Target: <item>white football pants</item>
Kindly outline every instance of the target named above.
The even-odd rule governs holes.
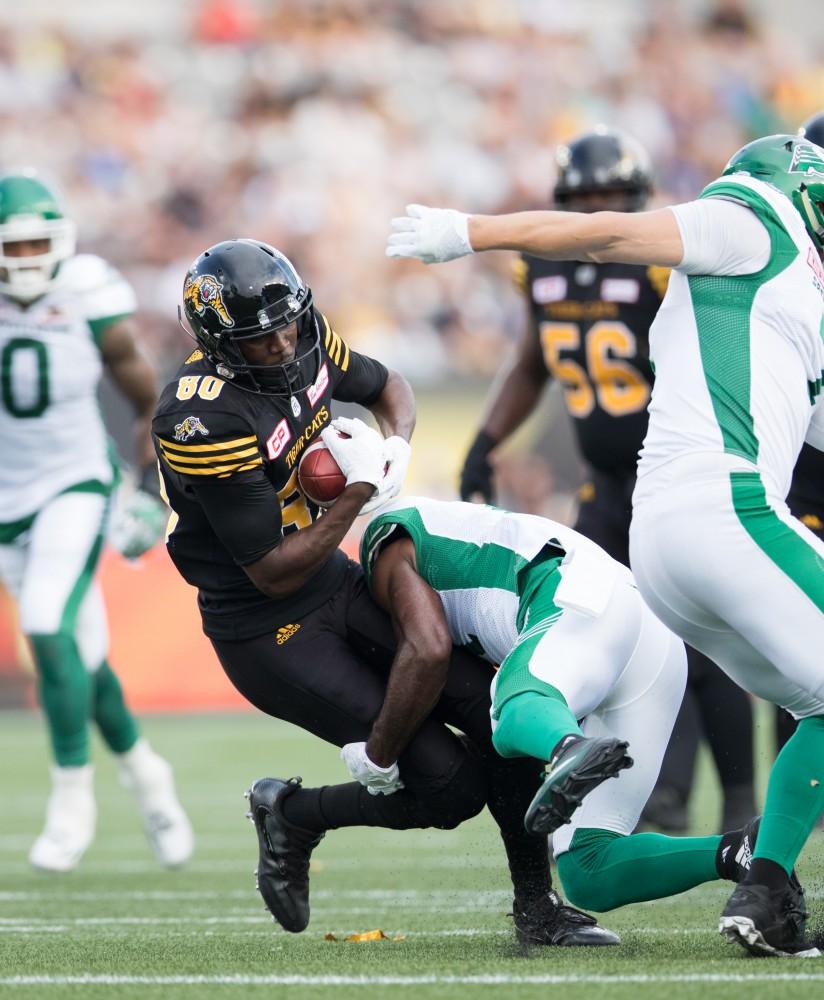
[[[641,593],[656,615],[687,642],[714,660],[741,688],[787,709],[797,718],[824,714],[824,544],[791,514],[783,499],[767,494],[757,472],[719,470],[719,463],[693,456],[675,460],[638,481],[630,537],[631,564]]]
[[[109,636],[103,599],[94,577],[100,556],[107,503],[107,498],[99,493],[85,492],[69,492],[57,496],[39,512],[30,529],[22,533],[10,544],[0,545],[0,578],[18,603],[21,630],[27,635],[73,634],[76,639],[81,658],[89,671],[98,669],[107,655]]]

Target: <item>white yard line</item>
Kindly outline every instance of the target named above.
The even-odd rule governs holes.
[[[514,985],[613,985],[627,984],[648,985],[688,983],[704,984],[802,982],[824,982],[824,973],[725,973],[698,972],[685,974],[613,975],[559,974],[509,975],[503,974],[469,975],[388,975],[382,976],[312,975],[249,975],[241,974],[182,976],[94,975],[37,975],[0,977],[0,986],[133,985],[160,986],[190,985],[265,986],[356,986],[487,985],[491,986]]]

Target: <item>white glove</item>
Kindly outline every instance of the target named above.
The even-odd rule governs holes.
[[[341,757],[344,761],[352,777],[367,788],[368,792],[373,795],[389,795],[405,787],[400,777],[398,766],[396,762],[385,768],[374,764],[367,755],[365,742],[345,744],[341,751]]]
[[[376,492],[361,509],[360,515],[368,514],[397,496],[401,491],[408,467],[411,454],[411,446],[404,438],[394,435],[384,440],[384,454],[386,461],[384,476]]]
[[[427,264],[450,261],[474,252],[468,236],[468,215],[451,209],[430,208],[422,205],[412,204],[406,206],[406,216],[391,219],[392,232],[388,238],[385,256],[417,258]]]
[[[149,550],[162,538],[170,511],[157,497],[141,489],[137,489],[117,498],[108,534],[110,543],[121,554],[128,559],[134,560]]]
[[[384,457],[384,440],[381,435],[358,418],[339,417],[332,421],[331,425],[321,432],[321,437],[346,478],[346,485],[363,482],[378,487],[384,475],[386,461]],[[349,437],[340,437],[342,433]]]

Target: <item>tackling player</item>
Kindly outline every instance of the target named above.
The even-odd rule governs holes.
[[[413,205],[408,216],[394,222],[387,253],[432,262],[449,260],[477,250],[516,249],[548,257],[657,264],[675,268],[649,340],[656,376],[650,407],[650,421],[639,464],[630,537],[631,565],[648,606],[677,634],[717,662],[742,687],[789,710],[800,722],[771,769],[762,824],[751,870],[725,906],[718,929],[756,954],[817,955],[804,939],[804,923],[790,880],[792,867],[824,807],[824,543],[790,513],[785,501],[797,457],[805,441],[824,450],[824,409],[820,402],[824,357],[824,150],[799,136],[775,135],[754,141],[733,154],[721,178],[708,186],[696,202],[638,214],[532,212],[491,218]]]
[[[94,837],[96,818],[92,766],[89,761],[89,724],[93,719],[118,762],[121,780],[135,792],[149,839],[161,863],[178,866],[191,856],[192,830],[176,796],[169,764],[152,751],[124,703],[121,687],[107,660],[108,638],[104,605],[95,577],[102,549],[110,499],[118,476],[97,400],[98,384],[105,369],[135,409],[136,446],[144,483],[157,480],[148,425],[156,397],[153,372],[136,347],[134,291],[114,269],[97,256],[75,253],[75,229],[49,188],[32,173],[0,177],[0,506],[0,578],[17,600],[22,631],[30,638],[37,670],[40,701],[46,718],[55,763],[45,827],[28,854],[32,866],[52,872],[74,869]],[[148,549],[162,535],[163,505],[146,490],[137,491],[115,526],[121,550],[132,559]]]
[[[198,256],[185,278],[183,312],[198,346],[162,393],[152,427],[172,515],[167,549],[183,577],[198,589],[203,626],[230,681],[259,710],[291,722],[337,746],[348,744],[347,765],[364,781],[306,789],[299,780],[259,779],[250,790],[250,814],[259,838],[258,888],[273,916],[289,931],[301,932],[309,922],[309,856],[327,830],[349,826],[453,828],[488,805],[502,832],[515,891],[518,934],[541,945],[616,944],[618,939],[586,915],[564,906],[550,889],[546,839],[527,836],[520,817],[542,781],[535,761],[502,761],[491,746],[488,718],[491,668],[462,650],[448,657],[447,684],[432,695],[419,692],[424,716],[406,720],[400,732],[407,748],[397,764],[358,751],[384,706],[396,697],[394,676],[388,679],[397,643],[390,620],[369,597],[361,569],[337,548],[358,514],[398,493],[406,471],[416,410],[411,390],[402,377],[349,347],[314,304],[312,293],[287,258],[268,245],[252,240],[229,240]],[[306,447],[320,437],[326,442],[347,478],[347,487],[324,515],[297,490],[297,466]],[[334,421],[352,437],[342,440],[332,428],[332,400],[361,403],[373,413],[385,437],[356,419]],[[447,723],[470,738],[460,739]]]
[[[638,456],[647,428],[647,409],[654,377],[649,358],[649,331],[667,287],[669,269],[633,263],[556,261],[523,254],[517,260],[516,279],[528,302],[528,324],[512,362],[493,385],[479,430],[465,460],[460,487],[461,498],[494,502],[493,471],[488,456],[532,414],[549,382],[560,381],[581,454],[588,468],[587,480],[581,489],[575,529],[602,546],[613,557],[628,566],[629,527]],[[752,710],[749,696],[703,654],[688,648],[688,685],[658,785],[644,813],[648,820],[667,829],[686,829],[686,811],[700,726],[709,741],[724,796],[721,829],[737,828],[755,813]],[[553,193],[556,208],[575,212],[642,211],[652,188],[652,171],[646,151],[633,138],[600,125],[557,150],[557,178]]]
[[[647,833],[631,835],[656,779],[686,682],[684,645],[644,605],[629,570],[584,536],[548,519],[464,503],[411,498],[393,502],[371,521],[361,541],[361,561],[374,599],[391,614],[400,641],[393,678],[397,697],[385,705],[365,744],[369,756],[393,762],[402,751],[404,729],[422,714],[419,690],[435,691],[444,680],[444,651],[452,644],[465,645],[500,667],[493,682],[492,711],[493,745],[505,758],[530,757],[550,763],[547,776],[524,816],[525,827],[535,834],[551,834],[563,888],[575,904],[600,911],[678,893],[717,877],[738,881],[745,877],[758,828],[757,821],[723,836],[679,838]],[[444,648],[429,660],[409,655],[433,634]],[[803,892],[794,882],[796,905],[803,910]]]

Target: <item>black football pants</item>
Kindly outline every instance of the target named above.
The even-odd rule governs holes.
[[[425,827],[453,828],[488,806],[500,828],[516,889],[528,891],[527,884],[542,892],[549,886],[547,839],[526,835],[522,818],[543,777],[543,765],[529,758],[503,759],[492,748],[489,712],[492,667],[462,649],[453,652],[445,690],[430,717],[426,719],[397,762],[406,788],[388,796],[372,796],[357,782],[300,791],[289,797],[289,820],[316,830],[360,824],[398,829]],[[382,704],[396,643],[390,619],[370,598],[359,566],[351,561],[341,589],[328,602],[297,621],[284,621],[278,631],[245,641],[212,640],[221,664],[235,687],[261,711],[292,723],[337,746],[366,740]],[[447,725],[456,727],[468,740],[457,736]]]

